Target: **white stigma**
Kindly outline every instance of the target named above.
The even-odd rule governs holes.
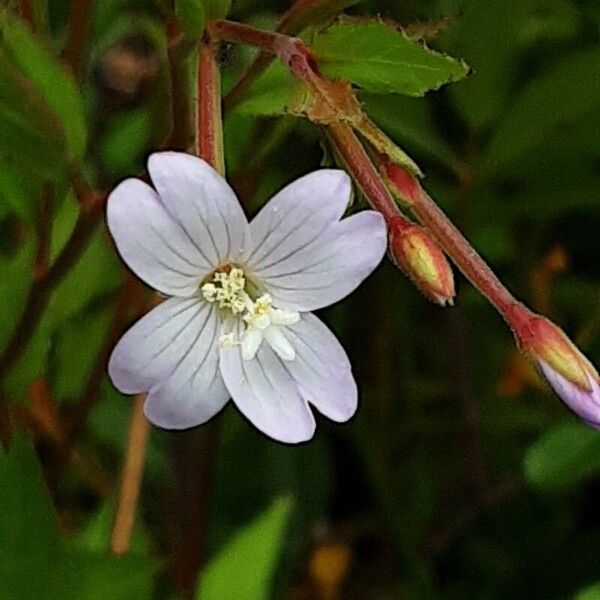
[[[295,351],[281,329],[282,325],[292,325],[300,320],[299,312],[276,309],[272,308],[272,297],[268,294],[264,294],[255,301],[243,318],[248,326],[242,338],[242,356],[246,361],[254,358],[264,338],[278,356],[283,360],[289,361],[295,359]]]
[[[282,326],[293,325],[301,319],[298,312],[273,308],[272,304],[273,300],[269,294],[264,294],[253,301],[245,290],[246,282],[243,269],[237,268],[231,268],[228,272],[219,271],[214,274],[211,281],[202,285],[200,289],[204,299],[211,303],[216,303],[219,308],[229,310],[235,316],[242,316],[246,328],[239,342],[232,333],[222,334],[218,341],[219,347],[228,348],[240,345],[243,359],[250,360],[255,357],[263,341],[267,341],[273,350],[282,360],[290,361],[295,359],[295,350],[283,333]]]

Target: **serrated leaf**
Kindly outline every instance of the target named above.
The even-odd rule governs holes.
[[[55,57],[51,55],[22,22],[3,9],[0,13],[0,50],[27,78],[59,119],[65,135],[67,156],[69,160],[79,161],[83,159],[86,142],[86,126],[83,102],[73,79],[62,67]]]
[[[201,575],[196,595],[197,600],[266,600],[271,597],[271,581],[277,564],[284,533],[292,507],[291,498],[283,498],[274,502],[271,507],[257,519],[239,532],[207,566]]]
[[[381,93],[397,93],[418,96],[452,81],[463,79],[469,72],[468,67],[462,62],[434,51],[410,39],[401,31],[381,21],[352,19],[346,18],[314,36],[311,46],[316,55],[323,73],[332,78],[344,78],[367,91]]]
[[[595,109],[600,102],[600,49],[579,51],[564,57],[549,69],[531,81],[521,94],[516,98],[504,121],[500,123],[487,149],[486,161],[489,169],[496,171],[505,168],[541,143],[545,137],[559,128],[574,122],[583,115]]]
[[[600,432],[582,424],[570,420],[555,427],[542,436],[537,442],[527,450],[524,461],[525,475],[531,484],[544,489],[551,489],[572,487],[578,484],[593,473],[600,472]]]

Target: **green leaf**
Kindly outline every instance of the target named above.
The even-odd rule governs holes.
[[[574,596],[574,600],[600,600],[600,582],[586,587],[581,590]]]
[[[36,174],[51,177],[62,167],[65,150],[64,134],[55,114],[49,107],[31,83],[5,55],[0,44],[0,132],[0,147],[4,159],[21,166]]]
[[[253,84],[241,102],[236,106],[236,110],[243,114],[249,114],[255,116],[273,116],[286,114],[289,107],[300,103],[306,92],[304,84],[294,77],[280,61],[274,61],[267,69]]]
[[[503,110],[510,97],[510,84],[518,67],[516,56],[519,51],[519,40],[521,34],[525,0],[464,0],[461,16],[457,24],[442,35],[440,42],[444,44],[444,48],[464,58],[474,70],[473,76],[453,87],[450,91],[463,118],[476,128],[482,128],[489,125]]]
[[[57,116],[64,132],[68,160],[79,161],[83,159],[86,142],[86,127],[83,103],[75,83],[71,77],[28,29],[21,20],[13,16],[4,9],[0,14],[0,52],[25,75],[50,108]]]
[[[20,219],[29,224],[33,223],[37,215],[37,206],[41,192],[41,182],[30,176],[26,176],[19,167],[18,163],[0,158],[0,206],[8,206]]]
[[[0,479],[2,483],[0,490],[0,538],[2,542],[2,559],[0,563],[0,599],[50,598],[58,598],[56,590],[64,573],[55,561],[64,549],[58,535],[58,530],[48,494],[42,483],[41,474],[30,443],[23,436],[17,436],[9,454],[0,453]]]
[[[210,21],[220,19],[224,19],[230,11],[232,2],[231,0],[202,0],[204,7],[204,11],[207,21]]]
[[[2,542],[2,559],[0,563],[0,600],[25,600],[36,598],[51,600],[105,599],[124,600],[131,598],[148,599],[152,596],[153,578],[158,562],[148,557],[146,549],[136,545],[132,554],[125,557],[112,557],[107,551],[110,522],[104,510],[80,536],[70,540],[60,535],[49,496],[42,482],[41,474],[30,442],[21,436],[17,436],[9,454],[0,453],[0,538]],[[105,536],[105,544],[100,548],[99,535]]]
[[[54,290],[46,312],[45,319],[53,331],[65,321],[83,310],[96,300],[106,296],[115,291],[121,281],[121,270],[118,257],[112,249],[102,231],[98,230],[93,235],[88,245],[79,259]],[[78,208],[74,199],[69,197],[60,208],[53,224],[52,245],[52,257],[54,258],[67,240],[75,223],[78,212]]]
[[[175,11],[178,23],[187,36],[193,39],[199,39],[203,33],[206,20],[205,15],[204,0],[175,0]]]
[[[82,393],[93,366],[103,350],[105,339],[111,323],[114,309],[112,307],[99,310],[93,310],[86,314],[67,320],[54,336],[53,350],[50,365],[53,383],[52,388],[56,397],[62,401],[75,399]],[[72,360],[75,355],[78,360]]]
[[[400,30],[378,20],[362,20],[345,18],[323,31],[316,34],[311,44],[324,74],[332,78],[343,78],[368,91],[382,93],[400,93],[415,96],[420,96],[447,83],[463,79],[470,71],[465,64],[450,57],[433,51],[410,39]]]
[[[486,159],[488,167],[495,171],[499,171],[534,149],[539,144],[551,133],[574,122],[583,115],[592,111],[600,102],[600,50],[594,49],[575,52],[561,59],[551,68],[530,82],[523,92],[518,96],[506,118],[498,127],[488,146]]]
[[[570,420],[557,426],[549,431],[531,447],[527,451],[524,462],[525,475],[530,483],[543,489],[567,488],[577,485],[590,475],[600,471],[600,432],[582,424]]]
[[[201,575],[196,597],[203,600],[258,600],[271,598],[271,584],[274,572],[277,565],[284,532],[291,512],[292,502],[289,497],[279,499],[257,519],[239,532],[207,566]]]
[[[436,127],[427,102],[420,99],[401,95],[361,94],[360,98],[365,104],[365,110],[372,120],[392,138],[398,144],[419,157],[419,153],[430,159],[434,159],[448,166],[459,174],[464,168],[460,160],[454,151],[442,137]]]

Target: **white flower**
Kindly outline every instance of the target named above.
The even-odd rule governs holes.
[[[256,427],[274,439],[294,444],[312,438],[316,424],[309,403],[330,419],[343,423],[353,415],[357,406],[357,390],[346,353],[329,330],[311,311],[333,304],[354,290],[381,260],[386,248],[386,229],[381,215],[369,210],[341,220],[350,198],[351,184],[344,171],[319,170],[297,180],[275,195],[249,224],[233,191],[219,174],[201,159],[184,153],[164,152],[151,155],[147,166],[154,188],[137,179],[125,180],[109,195],[107,213],[109,227],[123,260],[145,282],[169,298],[136,323],[117,344],[109,363],[109,374],[117,389],[128,394],[148,392],[144,413],[156,425],[171,429],[189,428],[211,419],[231,397],[238,408]]]

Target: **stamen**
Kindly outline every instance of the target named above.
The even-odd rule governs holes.
[[[246,310],[246,294],[244,290],[246,281],[242,269],[235,267],[227,271],[217,271],[213,276],[212,282],[205,283],[200,289],[204,298],[209,302],[213,303],[217,303],[219,308],[224,309],[228,309],[235,315],[242,313]]]
[[[229,333],[221,335],[218,341],[218,346],[226,348],[234,347],[239,344],[242,342],[236,341],[235,337],[233,333]]]

